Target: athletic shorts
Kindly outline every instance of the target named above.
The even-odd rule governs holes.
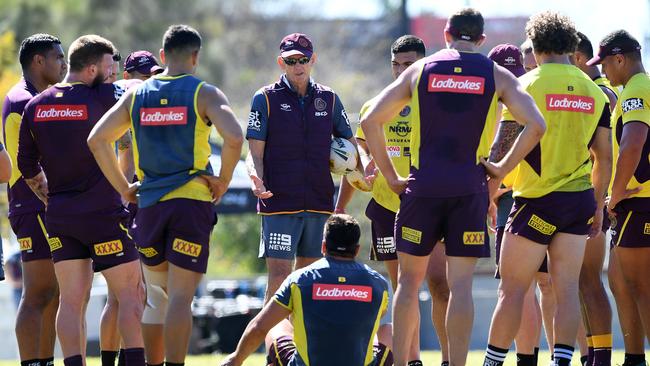
[[[498,198],[497,203],[497,220],[496,227],[505,227],[514,202],[514,198],[512,196],[512,191],[508,191],[503,194]]]
[[[268,351],[267,356],[266,365],[277,366],[284,366],[291,365],[297,351],[292,336],[281,336],[274,340]],[[378,366],[386,366],[393,365],[393,356],[391,350],[384,345],[380,343],[373,345],[373,353],[374,361],[369,365]]]
[[[48,240],[48,234],[43,219],[45,214],[35,212],[16,215],[9,217],[9,221],[12,229],[16,236],[21,249],[21,258],[23,262],[27,262],[35,260],[46,259],[51,259],[52,257]]]
[[[613,246],[618,246],[628,248],[641,248],[650,247],[650,207],[648,207],[648,199],[631,198],[619,202],[613,211],[617,215],[611,218],[611,242]]]
[[[148,266],[154,266],[167,261],[182,268],[199,273],[206,273],[209,254],[209,243],[212,230],[218,221],[215,206],[210,202],[179,198],[160,202],[148,207],[138,209],[133,226],[133,230],[142,262]]]
[[[132,203],[128,203],[127,208],[128,212],[129,210],[128,224],[127,228],[129,229],[132,236],[134,236],[134,232],[132,232],[133,223],[134,223],[138,208],[137,204]]]
[[[397,251],[417,256],[425,256],[430,254],[437,242],[444,238],[446,254],[448,256],[471,257],[490,257],[489,239],[486,222],[488,207],[488,194],[486,192],[472,195],[448,198],[418,197],[402,193],[400,209],[397,214],[395,226],[395,234],[397,245]]]
[[[311,214],[302,213],[298,214],[288,214],[266,215],[261,215],[261,233],[259,251],[259,258],[266,258],[287,259],[292,260],[296,257],[318,258],[322,256],[321,249],[323,238],[323,233],[324,227],[329,215],[325,214]]]
[[[395,216],[395,212],[391,211],[377,203],[373,198],[368,203],[365,213],[368,218],[371,222],[371,228],[372,238],[371,249],[369,255],[370,260],[378,261],[397,260],[397,256],[394,236]]]
[[[602,210],[604,210],[603,216],[603,220],[602,229],[603,233],[608,233],[606,232],[610,229],[611,223],[611,221],[609,217],[609,214],[606,207]]]
[[[79,215],[56,215],[46,214],[46,226],[48,230],[50,247],[54,263],[67,260],[92,258],[94,272],[102,271],[138,259],[138,254],[133,241],[126,228],[128,213],[124,208],[120,207]]]
[[[592,188],[581,192],[553,192],[538,198],[526,198],[516,197],[514,205],[506,226],[507,231],[543,245],[549,245],[555,233],[565,233],[579,235],[587,235],[590,230],[596,206]]]
[[[496,279],[500,279],[499,265],[500,259],[500,252],[501,246],[505,231],[505,226],[500,226],[496,228],[495,243],[496,266],[495,277]],[[548,273],[548,255],[545,255],[543,262],[540,266],[538,272]]]

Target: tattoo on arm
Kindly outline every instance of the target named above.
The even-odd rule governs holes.
[[[493,162],[498,162],[504,157],[511,148],[524,127],[513,121],[503,121],[500,122],[498,131],[493,144],[491,148],[489,160]]]
[[[119,138],[117,142],[119,151],[127,150],[127,149],[131,148],[131,142],[132,144],[131,137],[131,132],[129,131]]]

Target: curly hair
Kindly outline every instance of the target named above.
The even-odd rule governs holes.
[[[527,23],[525,29],[528,38],[532,41],[535,53],[561,54],[566,54],[574,52],[579,41],[574,23],[567,17],[558,13],[547,11],[532,16]]]

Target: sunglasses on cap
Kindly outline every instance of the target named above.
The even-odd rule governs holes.
[[[310,58],[308,57],[304,57],[300,58],[283,58],[284,63],[289,66],[293,66],[297,63],[304,65],[310,62]]]

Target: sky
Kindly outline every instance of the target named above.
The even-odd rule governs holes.
[[[628,31],[639,40],[645,50],[645,56],[650,55],[650,42],[645,38],[650,38],[650,15],[649,0],[593,0],[589,1],[581,0],[409,0],[408,11],[409,15],[416,16],[422,13],[432,13],[446,17],[458,9],[467,6],[472,6],[481,11],[486,18],[508,16],[529,16],[535,13],[547,10],[559,11],[571,17],[576,24],[577,28],[588,36],[596,46],[599,40],[611,31],[622,28]],[[306,9],[318,9],[317,13],[325,17],[352,17],[373,18],[379,16],[382,10],[380,0],[300,0],[301,8]],[[277,11],[282,12],[282,1],[267,1]]]

